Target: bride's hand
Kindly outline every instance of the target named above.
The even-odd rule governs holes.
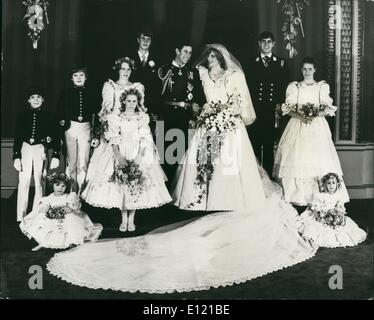
[[[117,156],[117,165],[119,168],[123,168],[126,167],[127,163],[127,159],[126,161],[125,157],[121,156]]]
[[[194,103],[192,105],[193,112],[195,115],[199,113],[200,112],[200,108],[198,104]]]

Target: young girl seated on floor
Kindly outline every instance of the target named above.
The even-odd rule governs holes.
[[[38,242],[38,246],[31,250],[35,251],[43,248],[63,249],[73,245],[79,245],[86,241],[96,241],[102,232],[102,225],[98,224],[93,224],[89,217],[80,210],[81,204],[78,195],[74,192],[68,193],[70,186],[70,179],[65,173],[55,173],[48,177],[48,179],[54,191],[48,196],[42,198],[36,208],[24,218],[20,225],[21,231],[29,238],[33,238]]]
[[[303,237],[314,242],[314,244],[320,247],[330,247],[328,248],[355,246],[366,239],[366,232],[360,229],[353,220],[346,216],[346,211],[339,192],[342,182],[336,173],[329,173],[322,177],[322,192],[314,198],[313,203],[300,215],[301,223],[299,231],[302,233]]]

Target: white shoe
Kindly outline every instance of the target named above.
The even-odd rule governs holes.
[[[136,230],[136,226],[133,221],[130,220],[128,226],[128,231],[132,232]]]
[[[127,225],[127,220],[126,222],[122,222],[119,228],[119,231],[124,232],[126,232],[128,230]]]

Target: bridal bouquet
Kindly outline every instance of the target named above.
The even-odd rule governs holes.
[[[115,182],[126,186],[129,191],[131,196],[135,196],[140,194],[143,188],[144,179],[143,174],[138,165],[135,161],[132,160],[127,162],[126,166],[122,167],[117,166],[109,180],[111,182]]]
[[[327,226],[334,228],[341,226],[344,226],[346,222],[344,206],[338,204],[332,208],[322,201],[314,203],[310,206],[309,210],[313,213],[315,220]]]
[[[196,122],[196,126],[198,129],[202,129],[199,138],[199,145],[196,156],[197,171],[194,183],[201,191],[196,202],[190,204],[186,207],[191,207],[196,203],[201,203],[203,196],[207,193],[208,186],[213,176],[215,164],[220,158],[221,148],[227,133],[238,128],[241,122],[240,109],[240,95],[231,95],[226,103],[219,101],[215,103],[212,102],[204,107],[203,111],[198,118]]]
[[[202,112],[197,119],[196,124],[196,128],[203,128],[208,131],[219,134],[223,133],[227,131],[233,130],[237,128],[240,121],[239,107],[240,103],[240,96],[235,96],[231,95],[226,103],[222,103],[221,101],[215,102],[217,103],[212,102],[205,107]]]

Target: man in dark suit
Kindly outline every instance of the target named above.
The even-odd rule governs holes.
[[[257,118],[253,125],[249,127],[248,131],[257,159],[271,177],[274,161],[274,142],[276,138],[275,119],[275,111],[277,104],[282,104],[285,100],[285,93],[288,82],[288,69],[286,60],[272,53],[275,43],[274,35],[270,32],[266,31],[260,34],[258,41],[260,53],[250,61],[245,70],[245,72],[249,86]]]
[[[138,33],[137,39],[138,47],[137,51],[128,56],[133,59],[135,63],[135,69],[132,73],[131,78],[132,82],[139,82],[143,84],[145,88],[145,105],[151,118],[151,126],[153,132],[155,127],[155,122],[157,119],[157,115],[156,111],[160,102],[160,82],[157,75],[157,71],[159,67],[159,61],[151,50],[151,46],[153,37],[153,33],[148,29],[144,29]]]

